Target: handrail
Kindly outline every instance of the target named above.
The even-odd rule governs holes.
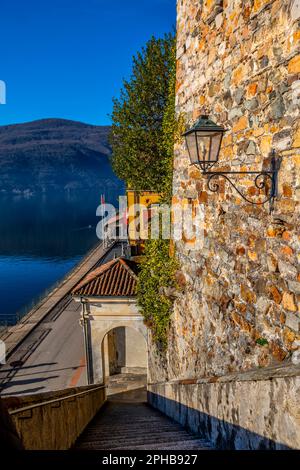
[[[102,385],[96,387],[90,388],[87,390],[73,394],[64,396],[59,398],[38,403],[37,403],[20,408],[8,411],[10,415],[12,415],[30,410],[41,406],[59,402],[72,398],[92,392],[105,388],[107,388],[107,385],[102,384]]]

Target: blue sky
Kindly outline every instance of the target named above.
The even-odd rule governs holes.
[[[110,124],[109,115],[112,108],[112,97],[118,95],[123,78],[129,77],[132,57],[152,35],[160,36],[169,31],[175,26],[176,0],[19,0],[1,0],[0,11],[0,79],[6,82],[7,90],[6,105],[0,105],[0,125],[50,117],[57,117],[76,120],[96,124]]]

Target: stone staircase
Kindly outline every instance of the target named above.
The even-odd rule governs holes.
[[[122,374],[113,375],[108,378],[107,383],[108,386],[107,391],[107,396],[115,395],[124,392],[132,390],[140,389],[146,386],[147,380],[147,374],[127,373],[120,373]]]
[[[144,402],[145,397],[145,393],[144,389],[117,394],[109,397],[108,401],[96,416],[76,442],[74,449],[81,450],[165,450],[210,450],[209,443],[189,433],[180,425],[174,422],[170,419]]]

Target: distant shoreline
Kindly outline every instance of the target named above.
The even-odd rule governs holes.
[[[120,195],[122,191],[119,184],[115,182],[109,183],[105,180],[103,181],[99,180],[99,183],[96,185],[85,187],[74,187],[66,188],[51,186],[47,187],[45,190],[37,189],[27,188],[23,190],[19,189],[12,189],[0,188],[0,195],[2,195],[31,196],[45,194],[45,195],[53,193],[54,191],[60,193],[69,192],[92,191],[97,191],[102,192],[106,189],[111,190],[120,190]]]

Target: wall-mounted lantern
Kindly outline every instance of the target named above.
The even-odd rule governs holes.
[[[218,162],[219,153],[224,132],[226,131],[223,127],[216,124],[212,121],[206,115],[202,115],[194,125],[187,131],[184,134],[190,158],[192,164],[199,165],[201,169],[205,172]]]
[[[274,199],[277,195],[277,180],[281,162],[281,157],[276,157],[274,149],[271,155],[271,167],[269,170],[253,171],[209,171],[218,161],[223,136],[226,131],[225,128],[216,124],[206,115],[202,115],[192,127],[183,134],[186,140],[186,143],[192,165],[199,165],[204,175],[208,176],[208,187],[210,191],[215,192],[219,191],[219,186],[215,179],[219,177],[223,177],[230,183],[243,199],[252,204],[264,204],[270,201],[272,209]],[[254,185],[260,190],[265,189],[267,193],[267,197],[263,201],[257,202],[248,199],[235,185],[228,175],[254,175]]]

